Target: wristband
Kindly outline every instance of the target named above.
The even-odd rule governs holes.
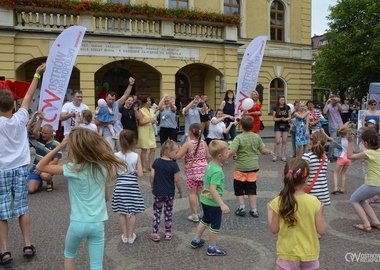
[[[37,73],[35,73],[34,76],[34,78],[41,79],[41,75]]]

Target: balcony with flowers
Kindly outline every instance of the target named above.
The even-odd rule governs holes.
[[[240,24],[240,17],[211,12],[207,12],[196,9],[171,9],[160,7],[155,7],[148,4],[138,5],[102,2],[98,0],[90,1],[68,0],[0,0],[0,28],[11,28],[18,30],[59,32],[70,26],[77,25],[85,26],[88,32],[104,35],[121,36],[168,37],[179,39],[185,39],[211,41],[237,41],[237,29]]]

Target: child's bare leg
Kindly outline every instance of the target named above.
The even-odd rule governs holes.
[[[197,214],[197,210],[198,200],[199,202],[196,189],[188,189],[188,193],[189,203],[192,215],[193,214]]]
[[[155,148],[151,148],[149,154],[149,169],[151,169],[154,161],[155,155]]]
[[[344,192],[345,190],[346,175],[346,171],[348,168],[347,164],[346,166],[345,164],[343,167],[342,165],[341,175],[342,181],[340,191]]]
[[[201,211],[203,211],[202,206],[202,204],[200,202],[200,196],[203,189],[204,188],[197,188],[196,192],[198,201],[197,203],[198,203],[200,210]]]
[[[203,234],[206,228],[206,226],[205,226],[201,223],[200,222],[196,230],[195,238],[201,238],[201,237]]]
[[[216,246],[217,240],[217,233],[214,233],[210,231],[209,234],[209,246]]]
[[[250,204],[251,210],[253,209],[257,209],[257,195],[248,195],[249,202]]]
[[[131,239],[132,237],[133,239],[133,234],[135,230],[136,224],[136,216],[135,214],[131,214],[129,218],[128,237],[127,235],[127,237]]]
[[[101,136],[103,134],[103,130],[104,126],[98,126],[98,132]]]
[[[125,214],[119,214],[119,220],[123,235],[124,238],[128,238],[127,220],[127,218]]]
[[[146,172],[146,157],[147,149],[143,149],[143,147],[141,150],[140,157],[143,171]]]
[[[336,191],[340,190],[338,188],[338,179],[339,173],[341,169],[342,166],[337,164],[334,171],[334,177],[333,175],[334,183],[334,188],[333,192]]]
[[[114,139],[116,137],[115,130],[114,132],[113,125],[112,124],[108,124],[107,126],[109,129],[111,133],[111,135]]]
[[[301,157],[301,150],[302,146],[297,146],[296,151],[296,157]]]

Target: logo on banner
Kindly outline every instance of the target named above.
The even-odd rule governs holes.
[[[72,26],[63,31],[56,39],[51,48],[46,63],[46,70],[44,74],[41,86],[41,89],[39,105],[39,109],[44,112],[45,116],[43,124],[51,124],[55,130],[58,128],[59,117],[70,79],[73,67],[78,53],[86,30],[86,28],[81,26]]]

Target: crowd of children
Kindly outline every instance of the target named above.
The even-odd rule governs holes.
[[[92,123],[92,112],[84,109],[80,118],[77,114],[75,127],[60,144],[50,151],[36,165],[36,170],[53,175],[63,175],[67,179],[71,210],[69,227],[66,235],[64,268],[75,269],[75,257],[83,239],[87,240],[91,269],[102,269],[105,241],[104,223],[108,218],[106,203],[110,198],[109,188],[111,181],[115,180],[112,198],[112,210],[118,215],[121,229],[121,242],[132,245],[136,240],[136,215],[145,211],[144,201],[137,179],[143,176],[143,167],[139,155],[135,152],[136,144],[135,132],[128,130],[121,131],[117,139],[114,133],[112,138],[119,140],[121,150],[116,154]],[[162,144],[160,156],[151,164],[150,183],[153,199],[153,214],[151,240],[157,242],[161,240],[160,229],[162,212],[164,212],[164,240],[171,240],[174,202],[177,188],[178,198],[184,197],[179,173],[180,169],[177,161],[183,157],[191,213],[188,219],[199,223],[190,245],[194,249],[204,246],[206,242],[202,237],[205,230],[209,229],[207,256],[225,256],[227,251],[217,246],[217,236],[221,228],[223,215],[231,211],[223,199],[225,182],[228,181],[223,171],[223,163],[233,155],[236,161],[233,176],[233,187],[237,202],[236,216],[245,217],[247,212],[243,196],[248,195],[249,215],[255,218],[259,217],[257,198],[257,184],[259,172],[259,155],[272,155],[275,162],[279,148],[276,139],[275,153],[266,147],[258,134],[251,132],[254,122],[252,115],[244,115],[240,121],[242,133],[235,137],[230,145],[222,139],[210,140],[208,146],[202,138],[202,127],[200,123],[191,124],[187,131],[189,140],[180,147],[175,141],[168,139]],[[309,113],[302,101],[294,114],[296,129],[295,134],[296,158],[286,161],[284,144],[281,154],[285,162],[283,187],[278,196],[267,204],[269,230],[278,235],[276,269],[317,269],[319,265],[319,238],[325,234],[326,226],[323,215],[324,207],[331,204],[327,178],[328,159],[325,153],[325,143],[334,139],[326,135],[323,130],[309,133]],[[366,182],[353,193],[350,200],[362,223],[353,225],[357,229],[370,232],[372,228],[380,229],[380,222],[368,201],[380,192],[380,162],[377,158],[380,154],[378,133],[369,125],[361,130],[361,153],[353,154],[353,136],[351,127],[348,122],[337,130],[341,140],[332,142],[341,148],[334,174],[334,188],[331,194],[345,193],[345,173],[352,160],[364,160],[365,166]],[[29,152],[12,153],[15,164],[8,164],[0,154],[0,178],[5,182],[17,175],[23,175],[19,185],[26,193],[8,200],[14,203],[13,211],[0,211],[0,265],[7,265],[13,260],[8,248],[6,233],[7,219],[18,215],[24,239],[24,257],[33,257],[37,251],[30,241],[28,205],[24,199],[27,195],[26,180]],[[46,68],[44,64],[37,68],[35,77],[19,111],[12,116],[13,101],[8,92],[0,89],[0,128],[19,133],[24,138],[16,144],[23,150],[28,149],[26,135],[27,111],[39,78]],[[290,110],[281,96],[277,109],[273,111],[273,118],[280,123],[290,121]],[[66,162],[57,164],[49,162],[65,147],[69,153]],[[11,140],[14,132],[0,137],[6,141]],[[288,125],[284,128],[278,127],[280,133],[287,134]],[[340,173],[342,180],[339,188],[337,179]],[[1,192],[3,202],[8,194]],[[114,114],[106,108],[104,114]],[[277,118],[280,109],[286,111]],[[99,109],[97,117],[102,113]],[[104,122],[110,122],[105,117]]]

